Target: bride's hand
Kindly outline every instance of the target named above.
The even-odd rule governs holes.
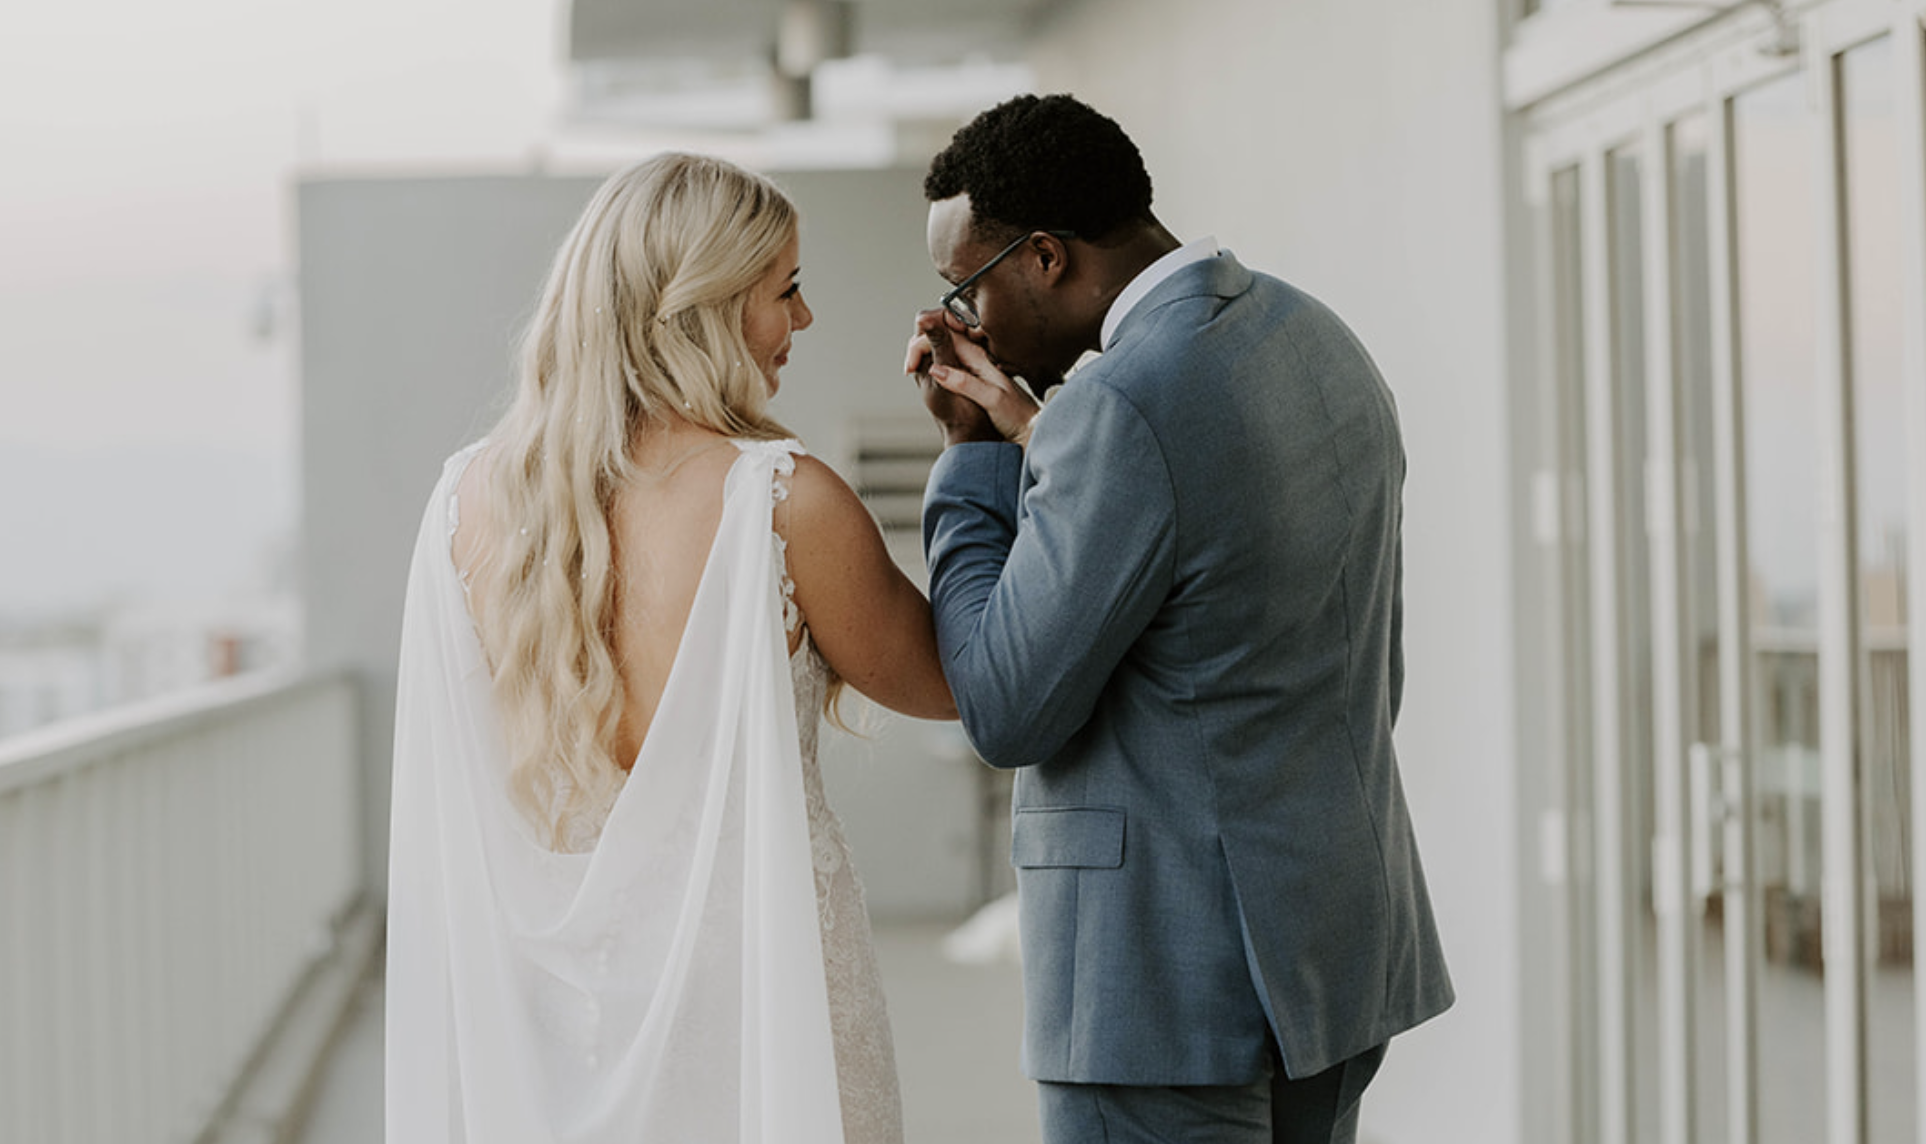
[[[960,367],[930,364],[927,374],[945,390],[974,403],[987,412],[994,427],[1005,439],[1021,446],[1026,445],[1032,424],[1040,410],[1039,404],[995,364],[983,348],[967,338],[954,337],[951,346]]]
[[[909,344],[905,370],[914,377],[926,406],[943,431],[945,446],[974,441],[996,442],[1005,439],[984,408],[935,382],[930,373],[940,361],[957,362],[952,346],[955,340],[941,309],[920,312],[916,318],[916,331]]]

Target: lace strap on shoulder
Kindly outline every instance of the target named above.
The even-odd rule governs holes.
[[[772,524],[776,567],[782,596],[784,631],[793,635],[801,625],[801,612],[794,599],[795,586],[787,563],[787,541],[774,524],[774,509],[788,500],[795,468],[795,457],[802,453],[801,445],[792,441],[771,443],[795,448],[784,448],[775,455],[771,482]]]
[[[783,603],[783,617],[785,633],[794,634],[802,623],[800,610],[794,599],[794,582],[787,570],[786,553],[786,541],[779,535],[775,536],[776,560]]]
[[[775,526],[775,508],[788,500],[797,457],[807,455],[803,446],[796,439],[764,440],[738,439],[735,443],[740,451],[769,461],[771,469],[770,490],[772,508],[771,527],[774,544],[774,561],[782,596],[785,632],[792,634],[800,627],[802,620],[800,611],[794,600],[794,583],[788,571],[786,539]]]
[[[450,457],[444,464],[443,480],[445,484],[446,527],[449,537],[453,537],[459,526],[460,515],[458,495],[458,487],[470,462],[489,443],[486,437],[469,445]]]
[[[772,439],[735,438],[733,442],[742,453],[773,459],[783,473],[793,473],[794,457],[809,455],[800,441],[794,438]]]

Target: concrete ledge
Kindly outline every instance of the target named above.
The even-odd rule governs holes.
[[[353,909],[339,927],[333,948],[306,974],[214,1120],[198,1139],[196,1144],[296,1144],[308,1115],[322,1070],[336,1044],[359,987],[380,965],[384,918],[378,906],[364,901]]]

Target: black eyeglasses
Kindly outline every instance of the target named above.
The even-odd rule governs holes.
[[[1076,237],[1075,232],[1067,230],[1031,231],[1019,237],[977,270],[944,294],[939,300],[939,304],[968,328],[977,328],[982,322],[972,302],[962,296],[963,292],[982,276],[1028,241],[1034,234],[1041,233],[1066,241]]]

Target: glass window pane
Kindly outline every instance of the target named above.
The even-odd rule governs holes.
[[[1901,366],[1898,144],[1894,111],[1895,67],[1892,41],[1883,38],[1840,57],[1850,301],[1848,339],[1855,410],[1855,492],[1861,584],[1861,635],[1866,650],[1862,678],[1865,777],[1869,796],[1868,832],[1876,914],[1875,969],[1871,980],[1869,1044],[1872,1140],[1884,1144],[1914,1141],[1915,1099],[1911,860],[1911,781],[1906,718],[1907,614],[1904,579],[1908,487]]]
[[[1765,917],[1765,970],[1760,985],[1761,1140],[1768,1144],[1807,1144],[1824,1136],[1824,1029],[1820,950],[1820,784],[1818,758],[1817,497],[1821,482],[1818,464],[1814,273],[1816,224],[1813,167],[1817,139],[1799,75],[1793,75],[1737,97],[1733,104],[1739,328],[1747,539],[1748,621],[1752,658],[1755,751],[1752,760],[1761,816],[1755,824]]]
[[[1677,464],[1682,510],[1680,543],[1684,568],[1680,618],[1686,629],[1692,678],[1682,680],[1681,710],[1686,734],[1693,743],[1719,744],[1720,664],[1713,401],[1710,233],[1707,174],[1709,138],[1704,117],[1692,115],[1669,128],[1672,229],[1672,308],[1673,363],[1680,453]],[[1702,804],[1692,808],[1694,905],[1703,924],[1697,980],[1698,1119],[1692,1139],[1715,1140],[1725,1136],[1726,1022],[1724,918],[1722,833],[1714,806]]]

